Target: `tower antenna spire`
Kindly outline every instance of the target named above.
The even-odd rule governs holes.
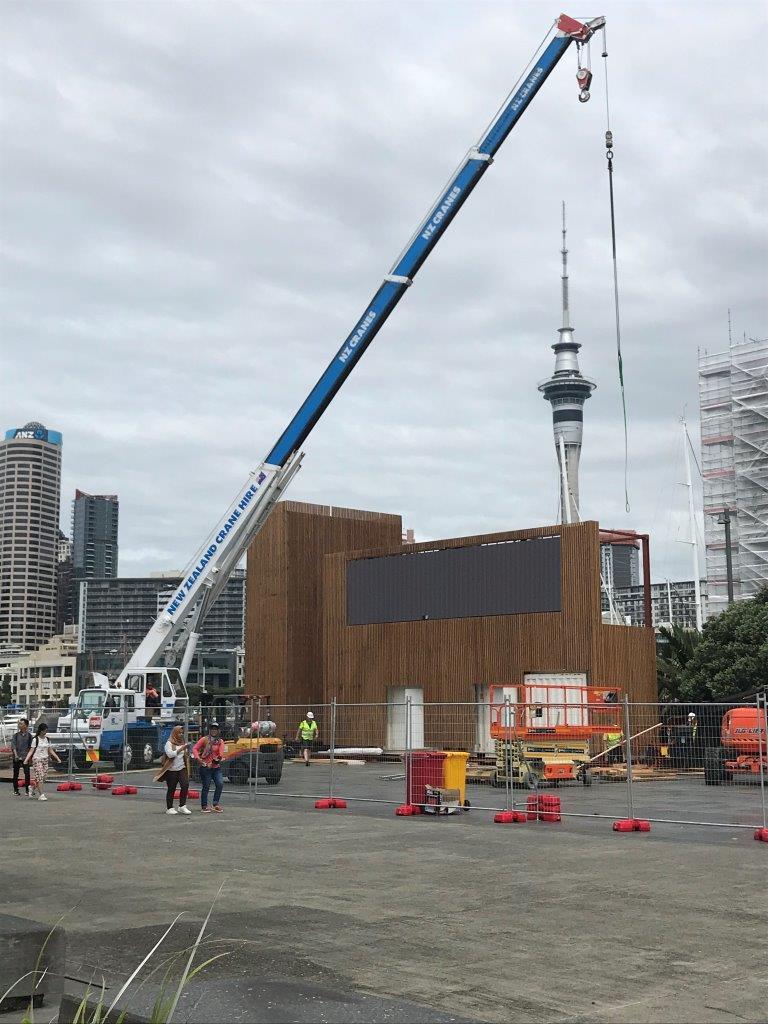
[[[561,278],[562,290],[562,328],[570,328],[569,293],[568,267],[567,263],[568,251],[567,247],[566,208],[565,201],[562,201],[562,247],[561,251],[562,261],[562,274]]]

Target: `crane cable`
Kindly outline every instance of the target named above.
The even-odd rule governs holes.
[[[627,416],[621,343],[620,309],[618,279],[613,172],[613,137],[610,124],[610,112],[608,83],[607,44],[605,27],[602,28],[605,90],[606,124],[605,140],[609,187],[612,254],[616,336],[618,372],[622,404],[624,435],[624,474],[625,512],[630,513],[630,505],[628,493],[628,437]]]

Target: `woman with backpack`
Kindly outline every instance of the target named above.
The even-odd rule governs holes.
[[[56,762],[61,763],[61,759],[51,747],[47,736],[48,726],[43,722],[37,726],[36,733],[29,752],[24,761],[25,765],[31,761],[33,776],[33,787],[38,792],[38,801],[46,801],[48,797],[44,796],[44,786],[49,768],[49,758],[53,757]]]

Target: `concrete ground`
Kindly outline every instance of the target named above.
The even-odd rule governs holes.
[[[189,941],[224,881],[209,927],[207,951],[231,954],[206,969],[211,995],[221,999],[220,1020],[290,1020],[298,1017],[258,1016],[262,985],[242,987],[251,978],[303,993],[316,983],[324,991],[412,1002],[445,1020],[595,1022],[763,1021],[768,1000],[768,845],[754,842],[749,831],[658,825],[651,834],[614,834],[605,820],[572,817],[561,824],[492,825],[485,811],[446,818],[394,818],[392,805],[352,804],[349,811],[318,811],[288,793],[318,787],[327,768],[287,765],[282,787],[258,792],[255,801],[225,791],[225,815],[166,817],[156,789],[128,799],[90,792],[51,795],[45,804],[13,798],[5,785],[0,790],[0,887],[7,912],[49,925],[69,909],[70,975],[87,979],[105,974],[112,993],[178,912],[185,912],[167,952]],[[378,778],[398,769],[382,766],[349,769],[348,787],[393,787],[392,800],[400,800],[402,783]],[[563,802],[598,801],[604,809],[625,799],[624,787],[606,784],[587,791],[562,787]],[[752,818],[754,793],[714,790],[726,811],[746,799],[745,817]],[[373,998],[361,1020],[389,1019]],[[674,807],[674,797],[649,791],[644,800]],[[226,1016],[228,993],[236,994],[239,1010]],[[503,799],[503,792],[475,786],[473,791]]]

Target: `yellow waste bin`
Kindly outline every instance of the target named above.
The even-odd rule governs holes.
[[[469,758],[469,753],[464,751],[444,751],[445,757],[443,764],[443,786],[447,789],[458,789],[460,793],[460,802],[462,806],[465,804],[467,763]]]

